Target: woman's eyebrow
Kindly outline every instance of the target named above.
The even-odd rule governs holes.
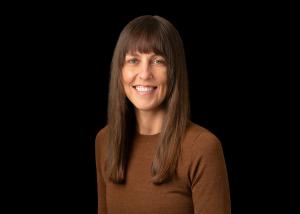
[[[136,53],[128,53],[127,52],[126,57],[138,57],[140,55]]]
[[[132,56],[137,57],[138,57],[144,53],[134,52],[130,52],[125,55],[130,57]],[[152,52],[152,53],[147,54],[150,56],[148,57],[164,57],[162,55],[158,54],[156,54]]]

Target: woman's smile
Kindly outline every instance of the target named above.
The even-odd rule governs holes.
[[[137,93],[138,95],[145,96],[149,95],[149,96],[154,94],[157,88],[156,86],[149,86],[135,85],[137,86],[133,86],[133,88]]]

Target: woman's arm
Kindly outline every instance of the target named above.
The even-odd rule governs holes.
[[[102,156],[103,153],[101,153],[101,144],[105,143],[104,142],[103,130],[102,130],[97,134],[96,138],[95,153],[96,164],[97,178],[97,182],[98,202],[98,214],[105,214],[107,213],[106,200],[106,187],[102,173],[101,166],[101,162],[102,164],[104,160]]]
[[[231,207],[229,185],[226,167],[222,147],[220,141],[212,133],[206,132],[199,135],[193,144],[192,155],[192,159],[190,172],[189,176],[190,176],[192,195],[194,207],[194,213],[197,214],[203,213],[208,214],[231,214]]]

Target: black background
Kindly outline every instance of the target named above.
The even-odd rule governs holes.
[[[184,43],[189,73],[192,120],[214,132],[221,140],[228,169],[232,203],[232,213],[255,213],[259,210],[269,210],[281,187],[274,182],[278,174],[274,172],[280,165],[274,152],[281,128],[278,124],[282,117],[282,111],[274,110],[281,102],[287,102],[278,83],[284,84],[284,76],[274,70],[280,68],[280,63],[274,58],[280,45],[274,45],[278,39],[277,26],[280,22],[278,15],[270,12],[270,8],[250,5],[226,5],[200,6],[194,10],[182,8],[176,11],[171,8],[130,12],[126,10],[120,11],[78,4],[79,5],[40,5],[35,9],[22,10],[22,6],[6,19],[12,21],[7,34],[10,40],[7,54],[15,54],[15,59],[9,70],[8,74],[13,81],[7,89],[11,92],[8,98],[11,104],[8,124],[14,125],[13,133],[8,133],[12,140],[13,154],[8,161],[13,164],[9,171],[16,174],[10,195],[22,210],[40,213],[96,213],[97,203],[94,145],[95,135],[106,123],[107,99],[110,63],[115,44],[122,29],[130,20],[141,15],[160,15],[172,22],[179,32]]]

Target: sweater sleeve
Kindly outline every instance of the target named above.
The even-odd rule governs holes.
[[[193,199],[194,211],[195,214],[230,214],[231,212],[230,192],[227,171],[225,161],[221,144],[217,137],[215,137],[211,132],[206,132],[201,134],[197,137],[193,143],[192,150],[192,158],[189,172],[189,176],[191,184],[192,198]]]
[[[103,153],[101,153],[101,147],[103,147],[104,141],[104,134],[102,129],[97,135],[96,137],[95,150],[96,168],[97,176],[97,183],[98,203],[98,214],[105,214],[107,213],[106,200],[106,187],[102,172],[102,166],[104,158],[103,157]]]

